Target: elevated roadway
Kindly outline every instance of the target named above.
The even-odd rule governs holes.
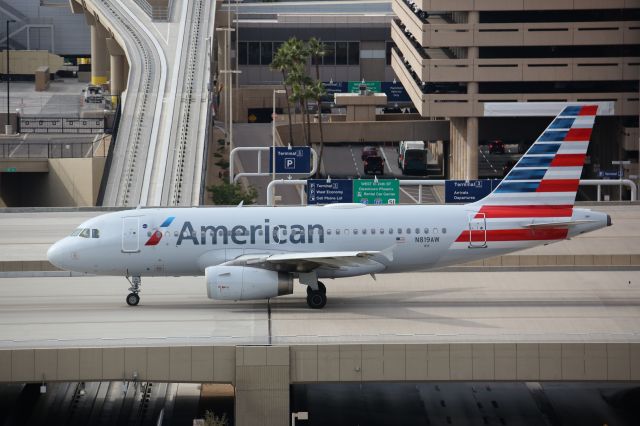
[[[173,2],[173,13],[168,23],[155,23],[131,0],[87,0],[84,4],[88,13],[95,14],[124,48],[130,65],[128,89],[123,95],[123,112],[103,205],[112,206],[162,205],[199,205],[200,185],[208,104],[208,84],[210,73],[210,58],[208,51],[211,45],[205,40],[213,36],[213,19],[216,2],[201,0],[177,0]]]

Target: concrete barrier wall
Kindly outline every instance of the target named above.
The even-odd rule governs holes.
[[[266,398],[268,393],[288,390],[288,386],[295,383],[441,381],[640,381],[640,343],[491,343],[461,344],[399,344],[256,346],[196,346],[11,349],[0,350],[0,382],[80,381],[137,380],[160,382],[234,383],[239,391],[261,394]]]

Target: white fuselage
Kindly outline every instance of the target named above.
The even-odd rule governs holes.
[[[89,220],[79,227],[98,230],[96,238],[68,237],[53,245],[48,254],[50,260],[59,267],[74,271],[103,275],[164,276],[202,275],[207,267],[224,263],[243,255],[264,254],[363,251],[379,251],[368,264],[344,265],[338,268],[318,268],[318,277],[332,278],[365,274],[424,270],[481,259],[556,241],[562,238],[509,241],[470,241],[462,236],[470,229],[489,235],[493,228],[517,229],[543,219],[519,218],[493,224],[490,220],[473,219],[480,206],[473,205],[401,206],[368,206],[351,204],[344,205],[293,207],[164,208],[131,210],[109,213]],[[568,227],[567,237],[607,226],[607,218],[604,214],[575,208],[572,220],[588,219],[585,223]]]

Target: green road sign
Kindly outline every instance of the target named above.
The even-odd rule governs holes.
[[[368,90],[374,93],[382,93],[381,85],[381,81],[366,81],[364,84],[366,85]],[[364,83],[358,81],[348,81],[348,93],[359,93],[359,86]]]
[[[6,168],[6,172],[16,172],[17,170],[17,168],[13,167],[8,167],[10,168]]]
[[[391,179],[389,180],[380,180],[367,179],[363,180],[353,180],[353,201],[357,203],[372,204],[395,204],[399,203],[399,181]]]

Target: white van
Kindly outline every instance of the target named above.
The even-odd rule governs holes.
[[[427,169],[425,145],[424,141],[401,141],[399,145],[398,165],[404,174],[411,173],[420,174],[424,173]]]

